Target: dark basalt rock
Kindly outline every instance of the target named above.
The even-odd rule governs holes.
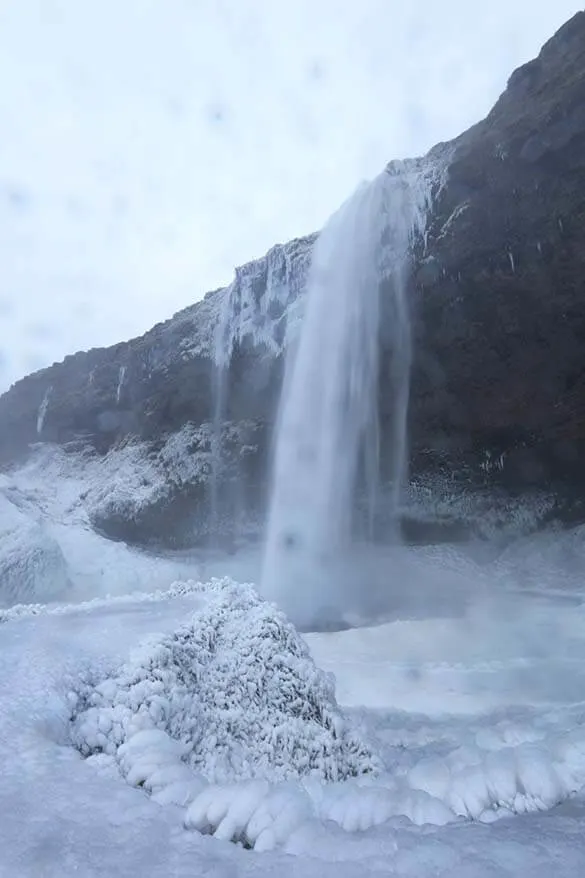
[[[585,14],[579,12],[543,48],[538,58],[516,71],[489,117],[457,139],[448,183],[438,199],[427,241],[427,250],[415,276],[415,362],[412,385],[411,430],[413,450],[438,448],[456,464],[466,461],[477,466],[488,451],[503,464],[491,473],[515,485],[536,485],[551,480],[584,483],[580,461],[585,450],[585,92]]]
[[[550,490],[570,506],[572,520],[580,519],[585,486],[585,269],[585,13],[580,12],[564,25],[542,50],[538,58],[514,71],[503,94],[487,118],[449,144],[434,149],[452,151],[447,182],[436,198],[425,241],[417,244],[410,293],[415,333],[410,412],[411,472],[418,477],[440,473],[467,489]],[[210,422],[214,416],[213,340],[222,291],[217,291],[143,336],[112,348],[80,353],[16,383],[0,400],[0,462],[8,465],[27,453],[28,445],[39,440],[66,443],[82,438],[101,453],[130,436],[147,443],[157,441],[188,423]],[[238,319],[252,319],[257,335],[242,333],[237,337],[226,386],[224,417],[233,422],[245,419],[257,423],[259,442],[253,482],[260,497],[270,455],[270,437],[283,371],[282,345],[287,308],[302,288],[306,271],[303,252],[309,253],[314,236],[274,249],[268,257],[243,267],[236,276],[233,310]],[[391,401],[385,379],[388,367],[383,325],[380,406],[382,430],[382,476],[390,434]],[[184,517],[190,494],[179,492],[163,515],[169,522]],[[128,539],[148,541],[148,530],[122,522],[119,529]],[[40,433],[37,429],[40,407],[50,387],[49,402]],[[272,320],[274,344],[262,343],[262,333]],[[284,298],[272,295],[276,286],[289,290]],[[107,532],[116,531],[115,522],[100,523]],[[160,530],[159,514],[151,527]]]

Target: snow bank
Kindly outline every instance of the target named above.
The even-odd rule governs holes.
[[[51,600],[63,596],[70,587],[66,561],[58,544],[47,532],[42,524],[19,509],[0,491],[0,606],[6,606],[20,601]]]
[[[411,824],[441,826],[466,820],[487,824],[515,815],[547,810],[582,791],[585,784],[585,728],[579,727],[572,731],[547,737],[537,742],[524,740],[513,746],[504,745],[502,740],[483,741],[490,747],[462,747],[445,756],[422,760],[406,774],[390,773],[351,779],[342,783],[324,784],[305,778],[295,783],[272,784],[257,782],[208,786],[189,802],[184,821],[186,827],[259,850],[268,850],[280,845],[291,852],[308,849],[305,837],[321,824],[324,831],[332,822],[347,833],[364,832],[393,820],[407,819]]]
[[[442,759],[434,758],[422,761],[409,772],[408,780],[411,787],[421,790],[444,802],[455,815],[488,822],[504,816],[547,810],[583,789],[585,785],[585,726],[579,725],[570,732],[543,736],[538,740],[523,740],[512,747],[494,735],[480,746],[458,748]]]
[[[142,646],[114,676],[81,688],[72,724],[73,743],[85,755],[101,752],[115,756],[122,769],[122,746],[139,732],[159,729],[184,746],[184,762],[211,782],[230,782],[239,779],[287,780],[307,776],[329,781],[375,772],[379,765],[362,741],[351,731],[336,705],[333,678],[316,668],[306,645],[290,623],[271,605],[260,601],[251,587],[237,585],[229,580],[215,580],[199,589],[207,596],[203,608],[175,633]]]
[[[305,830],[309,824],[335,824],[347,833],[362,832],[381,825],[393,817],[405,817],[417,825],[431,824],[444,825],[455,820],[455,815],[441,802],[423,792],[403,789],[362,788],[351,782],[331,784],[318,784],[305,781],[271,784],[256,781],[221,786],[213,785],[203,790],[187,808],[184,823],[185,827],[262,851],[281,846],[297,846],[296,833]]]
[[[36,447],[26,464],[0,477],[0,490],[22,514],[39,524],[44,535],[58,545],[65,560],[72,588],[65,599],[79,601],[99,596],[168,589],[174,581],[201,579],[201,561],[194,557],[168,557],[135,551],[124,542],[106,538],[92,528],[88,509],[93,489],[115,491],[118,478],[131,500],[132,490],[136,490],[136,504],[140,498],[139,469],[129,473],[130,464],[122,451],[120,458],[108,462],[90,449],[80,447],[65,449],[50,445]],[[14,599],[22,601],[50,600],[40,591],[37,595],[23,594]]]

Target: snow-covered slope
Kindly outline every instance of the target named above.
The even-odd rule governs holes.
[[[133,551],[123,542],[114,542],[97,533],[91,525],[92,515],[96,515],[100,502],[132,503],[139,509],[142,497],[160,489],[161,479],[156,460],[151,462],[133,447],[122,449],[114,460],[89,453],[66,453],[57,448],[41,446],[24,467],[0,476],[0,608],[21,602],[64,600],[80,601],[93,597],[167,588],[179,577],[190,578],[200,576],[200,565],[193,559],[164,559]]]

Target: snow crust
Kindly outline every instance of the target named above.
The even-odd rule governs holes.
[[[585,783],[585,726],[581,723],[570,732],[545,736],[536,740],[511,742],[494,734],[483,735],[482,746],[459,748],[441,759],[434,758],[422,761],[410,771],[408,778],[410,785],[443,802],[454,815],[491,822],[505,816],[548,809],[581,790]]]
[[[149,592],[131,592],[127,594],[99,597],[76,603],[58,603],[54,604],[32,603],[16,604],[8,608],[0,611],[0,622],[24,620],[32,616],[47,615],[60,616],[77,614],[81,612],[98,610],[106,608],[112,610],[118,608],[123,612],[124,607],[138,604],[162,602],[176,597],[187,596],[200,593],[201,586],[199,582],[189,581],[185,582],[176,581],[168,589]]]

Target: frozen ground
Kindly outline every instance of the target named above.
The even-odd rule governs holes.
[[[34,605],[0,610],[0,876],[209,876],[260,875],[330,876],[508,876],[579,876],[585,865],[585,801],[585,589],[583,581],[585,534],[580,530],[520,540],[503,551],[488,553],[445,546],[364,559],[365,580],[372,564],[386,572],[389,595],[383,622],[333,633],[311,633],[304,637],[317,667],[335,674],[337,699],[350,732],[372,752],[377,770],[337,784],[301,775],[284,777],[271,761],[264,782],[238,762],[233,778],[213,768],[209,738],[196,765],[168,735],[178,727],[158,718],[151,733],[132,724],[142,708],[127,695],[133,674],[149,682],[164,645],[185,625],[212,618],[217,587],[170,584],[223,573],[245,581],[256,574],[253,555],[203,561],[194,558],[156,559],[102,539],[87,527],[74,481],[54,472],[45,459],[43,473],[31,466],[2,480],[0,494],[62,553],[68,581],[60,603],[47,604],[39,582]],[[115,747],[85,759],[72,744],[72,693],[86,680],[109,681],[100,708],[123,704],[126,731]],[[218,658],[217,698],[229,693],[227,666],[238,669],[256,641],[238,637],[237,626],[222,642],[232,665]],[[242,631],[249,631],[258,603],[234,586],[239,595]],[[309,661],[294,665],[298,679],[314,679]],[[99,726],[108,741],[112,729]]]

